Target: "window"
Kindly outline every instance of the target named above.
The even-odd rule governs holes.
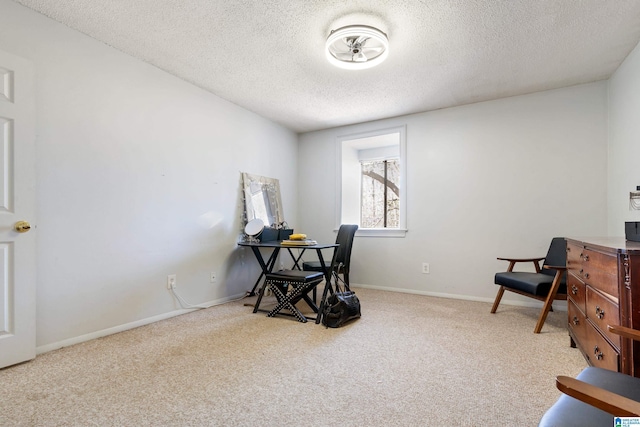
[[[360,225],[365,228],[399,228],[400,199],[399,182],[399,159],[383,159],[385,160],[361,161],[361,216]]]
[[[337,224],[354,223],[359,225],[358,235],[404,237],[406,230],[406,197],[405,126],[395,128],[339,137],[338,142],[338,162],[340,173],[337,185]]]

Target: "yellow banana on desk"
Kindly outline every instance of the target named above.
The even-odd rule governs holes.
[[[301,234],[297,233],[299,234],[291,234],[289,237],[290,240],[304,240],[308,237],[307,236],[306,234]]]

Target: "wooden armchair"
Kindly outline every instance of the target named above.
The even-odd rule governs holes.
[[[553,300],[566,300],[566,243],[563,237],[552,238],[546,257],[542,258],[517,259],[511,258],[497,258],[501,260],[509,261],[508,271],[495,274],[495,284],[500,286],[490,313],[495,313],[499,305],[505,290],[542,301],[544,304],[533,332],[540,333],[549,311],[552,311]],[[536,273],[513,271],[515,265],[520,262],[533,262]],[[542,270],[539,263],[544,259]]]
[[[640,416],[640,378],[634,377],[617,372],[594,367],[587,367],[575,378],[560,376],[556,377],[556,387],[564,393],[558,400],[545,414],[539,423],[539,427],[561,426],[565,427],[578,426],[582,427],[614,425],[614,417],[633,417]],[[608,330],[623,337],[640,341],[640,331],[620,326],[608,326]]]

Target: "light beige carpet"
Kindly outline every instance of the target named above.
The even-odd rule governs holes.
[[[539,336],[532,333],[538,313],[536,309],[502,305],[496,314],[489,314],[491,304],[362,289],[358,288],[363,317],[341,329],[328,329],[312,323],[302,324],[288,317],[267,318],[264,313],[252,314],[245,300],[225,304],[38,356],[34,361],[0,370],[0,426],[439,426],[535,426],[543,413],[560,395],[553,382],[556,375],[574,376],[587,365],[577,349],[570,348],[566,327],[566,312],[552,312]]]

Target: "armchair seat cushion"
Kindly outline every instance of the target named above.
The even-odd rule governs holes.
[[[539,423],[539,427],[592,427],[613,425],[613,415],[587,404],[567,395],[563,394],[556,402],[544,415]],[[575,378],[577,379],[636,401],[640,401],[640,379],[617,372],[594,367],[587,367]]]
[[[540,296],[546,296],[550,291],[554,276],[540,273],[524,272],[503,272],[495,274],[495,284],[503,286],[507,288],[512,289],[530,294]],[[558,290],[558,294],[566,294],[566,285],[564,275],[563,277]]]

